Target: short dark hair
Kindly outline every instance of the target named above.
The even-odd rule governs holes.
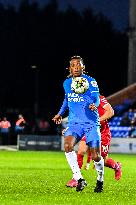
[[[83,60],[80,56],[76,55],[75,55],[71,57],[69,62],[70,62],[74,59],[80,60],[82,63],[84,67],[83,72],[83,73],[87,73],[85,70],[85,66]],[[68,78],[72,76],[71,73],[66,77]]]
[[[83,60],[80,56],[76,55],[75,55],[71,57],[70,60],[71,63],[71,60],[76,59],[81,61],[82,63],[83,64],[84,64]]]

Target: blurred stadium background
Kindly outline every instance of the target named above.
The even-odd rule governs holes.
[[[7,145],[2,144],[2,137],[0,134],[0,149],[10,149],[15,148],[19,150],[62,150],[63,145],[63,139],[59,131],[60,128],[54,125],[51,121],[52,116],[56,113],[60,103],[63,98],[62,93],[59,99],[55,90],[56,99],[59,102],[53,106],[54,102],[50,107],[50,105],[54,99],[51,94],[51,102],[50,101],[48,96],[46,101],[44,94],[41,98],[41,94],[39,90],[41,90],[40,84],[42,80],[39,77],[39,69],[37,64],[31,64],[31,68],[34,72],[34,87],[30,88],[34,91],[29,91],[30,95],[33,95],[33,109],[30,103],[30,99],[29,98],[27,110],[25,107],[27,103],[28,96],[22,95],[22,99],[17,93],[20,93],[19,89],[15,91],[16,90],[6,94],[10,96],[9,100],[7,95],[5,98],[5,94],[1,95],[2,98],[1,103],[0,111],[1,115],[1,119],[7,115],[6,117],[11,119],[11,126],[10,131],[8,137]],[[111,152],[120,152],[135,153],[136,151],[136,92],[136,25],[136,1],[130,0],[129,3],[129,13],[128,26],[122,35],[126,35],[128,39],[127,44],[128,49],[127,56],[127,62],[125,58],[127,69],[127,74],[125,78],[123,73],[125,72],[122,67],[118,74],[114,75],[114,79],[112,82],[112,77],[106,81],[107,78],[104,79],[106,83],[103,88],[99,91],[107,95],[107,98],[113,107],[115,111],[115,116],[110,119],[109,123],[112,134]],[[15,134],[14,129],[15,123],[17,119],[18,114],[23,112],[26,119],[26,123],[25,128],[23,133],[19,134]],[[36,4],[29,5],[28,2],[22,1],[19,12],[23,9],[27,11],[28,8],[34,9],[38,9]],[[1,3],[1,8],[0,12],[2,15],[2,11],[13,15],[15,12],[13,8],[9,7],[5,10]],[[48,12],[50,13],[53,8],[57,10],[57,4],[51,1],[49,5],[44,8],[50,8]],[[46,109],[43,105],[38,102],[41,101],[43,96],[43,102],[46,102]],[[98,76],[98,80],[100,83],[100,87],[102,84],[100,79],[100,75],[96,74],[96,78]],[[59,75],[62,79],[58,78],[62,81],[63,77],[60,73],[64,71],[58,70]],[[48,92],[46,88],[47,95],[50,95],[49,93],[54,90],[49,89]],[[9,95],[12,93],[14,100],[10,101],[12,97]],[[58,87],[58,92],[62,92],[61,88]],[[21,107],[18,109],[18,103],[21,103]],[[72,54],[74,50],[69,50],[69,55],[72,51]],[[19,82],[15,85],[18,87],[20,86]],[[6,89],[0,91],[6,93]],[[39,112],[43,114],[38,117]],[[30,86],[26,85],[25,90]],[[57,85],[58,81],[53,82]],[[19,98],[20,99],[16,99],[16,94]],[[54,56],[53,56],[54,59],[59,58]],[[6,66],[4,63],[0,66]],[[29,73],[25,74],[29,77]],[[119,81],[123,83],[119,85]],[[122,76],[123,80],[119,78]],[[115,81],[117,76],[117,82]],[[95,70],[99,73],[100,71]],[[85,54],[83,51],[83,56]],[[119,91],[117,89],[120,87]],[[113,93],[112,91],[117,91]],[[41,91],[44,92],[44,89]],[[8,103],[5,101],[8,100]],[[114,83],[112,87],[113,81]],[[108,92],[108,88],[110,89]]]
[[[136,160],[135,156],[136,152],[136,0],[126,0],[129,6],[127,15],[129,16],[128,21],[124,30],[119,30],[113,26],[112,22],[105,16],[101,13],[95,14],[92,8],[87,8],[80,12],[71,6],[64,11],[58,9],[58,2],[54,0],[50,0],[48,4],[39,8],[38,3],[34,1],[30,4],[28,0],[23,0],[17,10],[13,6],[8,3],[5,8],[2,0],[0,3],[0,65],[1,69],[0,82],[0,125],[5,117],[10,122],[11,126],[8,132],[3,134],[1,126],[0,133],[0,205],[60,205],[64,204],[69,205],[75,204],[86,205],[94,204],[125,205],[135,205],[136,186],[135,185],[136,170],[135,166]],[[63,92],[62,85],[63,81],[67,75],[66,67],[71,56],[76,54],[81,55],[85,61],[86,68],[89,74],[95,77],[100,87],[100,91],[109,101],[115,110],[115,114],[109,121],[110,128],[112,135],[112,139],[109,156],[112,156],[116,160],[121,161],[123,174],[121,180],[116,183],[113,179],[115,174],[110,170],[105,168],[105,185],[104,192],[99,197],[94,194],[93,190],[95,183],[95,171],[91,168],[87,173],[84,169],[82,171],[88,183],[87,188],[81,193],[77,194],[74,189],[68,189],[64,186],[71,177],[71,173],[65,158],[63,151],[63,136],[61,136],[61,126],[55,126],[51,119],[57,113],[63,98]],[[20,127],[24,129],[19,133],[15,132],[15,128],[19,113],[23,115],[25,122]],[[63,119],[63,123],[67,123],[67,112]],[[3,142],[3,135],[5,135],[7,140]]]

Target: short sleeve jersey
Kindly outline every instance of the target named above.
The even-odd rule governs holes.
[[[106,98],[105,97],[100,95],[100,105],[98,107],[99,116],[101,117],[105,112],[104,106],[108,104],[109,104]],[[103,120],[105,121],[101,121],[101,133],[107,131],[105,130],[109,131],[109,125],[107,120]]]
[[[99,94],[99,89],[97,83],[95,79],[87,75],[82,74],[84,75],[81,76],[85,78],[88,80],[89,84],[89,89],[83,94],[77,94],[71,89],[72,77],[65,80],[63,84],[63,85],[65,92],[65,97],[67,100],[69,112],[68,121],[68,123],[88,123],[95,126],[96,125],[100,125],[99,116],[98,110],[94,111],[92,111],[89,109],[89,105],[92,103],[92,99],[91,98],[93,94],[93,92],[95,92]]]

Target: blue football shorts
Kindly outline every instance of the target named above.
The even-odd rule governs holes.
[[[86,136],[86,143],[89,147],[94,148],[98,148],[100,147],[101,139],[100,127],[99,125],[97,126],[93,126],[88,123],[76,123],[74,124],[68,124],[68,126],[65,131],[64,136],[65,137],[71,135],[75,137],[77,142],[79,142],[84,135]]]

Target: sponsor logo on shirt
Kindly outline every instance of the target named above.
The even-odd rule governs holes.
[[[68,102],[79,102],[84,101],[83,97],[80,97],[78,94],[74,93],[68,93]]]

